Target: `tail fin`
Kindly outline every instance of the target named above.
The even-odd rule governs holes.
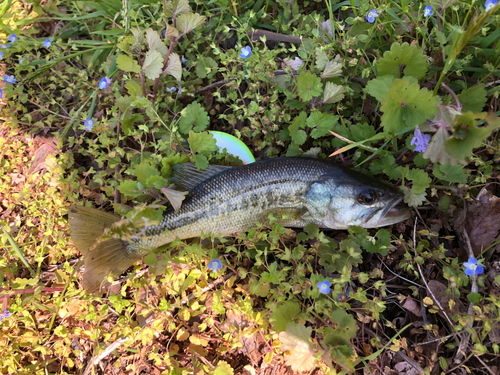
[[[126,248],[128,243],[118,238],[108,238],[98,242],[105,229],[111,227],[111,225],[120,220],[119,216],[101,211],[96,209],[78,206],[72,206],[69,210],[69,224],[73,242],[79,251],[84,255],[85,267],[82,284],[85,289],[90,292],[98,292],[105,284],[105,279],[111,271],[114,275],[119,275],[145,255],[141,252]]]

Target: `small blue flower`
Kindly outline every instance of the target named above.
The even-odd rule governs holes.
[[[17,36],[15,34],[11,34],[8,38],[9,42],[14,43],[16,40],[17,42]]]
[[[10,45],[0,44],[0,48],[2,49],[6,49],[10,48]]]
[[[3,96],[3,90],[4,89],[0,88],[0,100]]]
[[[490,11],[490,10],[498,4],[498,0],[487,0],[485,3],[486,12]]]
[[[166,88],[166,92],[176,92],[177,90],[178,89],[174,86],[172,87],[168,87]]]
[[[427,134],[423,134],[417,126],[415,130],[413,139],[411,141],[411,145],[416,145],[416,146],[414,150],[416,152],[425,152],[428,146],[431,137]]]
[[[374,8],[367,13],[366,18],[370,23],[374,23],[375,19],[375,18],[379,16],[376,10]]]
[[[467,262],[464,263],[465,269],[465,274],[469,276],[476,275],[478,275],[484,273],[484,268],[482,265],[478,264],[478,260],[473,257],[470,257]]]
[[[331,293],[330,292],[330,281],[326,280],[322,282],[319,282],[317,285],[318,289],[319,287],[319,292],[325,294]]]
[[[51,44],[51,40],[48,38],[43,42],[43,46],[46,48],[50,48]]]
[[[221,263],[218,259],[214,259],[208,264],[208,268],[212,269],[215,273],[216,272],[222,269],[222,267],[223,267]]]
[[[20,64],[24,63],[25,59],[26,58],[21,58],[19,61]]]
[[[241,48],[241,54],[239,55],[241,58],[245,58],[245,59],[250,57],[251,55],[251,47],[249,46],[245,46],[247,47]]]
[[[104,89],[108,87],[109,83],[111,83],[111,79],[110,79],[107,77],[103,77],[99,82],[99,87],[100,89]]]
[[[431,5],[427,5],[424,9],[424,17],[432,16],[433,14],[432,7]]]
[[[88,131],[92,130],[92,129],[94,125],[94,121],[89,117],[87,117],[84,123],[84,129]]]
[[[2,60],[4,56],[4,54],[1,50],[0,52],[0,60]]]
[[[181,57],[182,64],[185,66],[187,65],[187,60],[183,54]]]
[[[4,318],[8,318],[12,316],[12,312],[11,314],[7,309],[2,313],[0,313],[0,323]]]
[[[12,84],[16,82],[17,81],[14,77],[13,75],[9,76],[8,75],[4,75],[3,78],[6,83],[10,83]]]
[[[161,32],[162,37],[165,37],[166,32],[166,28],[164,28]]]

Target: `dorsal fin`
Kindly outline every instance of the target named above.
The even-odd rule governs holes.
[[[169,180],[177,185],[181,189],[187,190],[191,190],[202,182],[216,175],[221,172],[229,169],[234,167],[229,166],[215,165],[210,165],[204,170],[200,170],[196,168],[195,163],[187,162],[185,163],[180,163],[173,166],[173,176]]]

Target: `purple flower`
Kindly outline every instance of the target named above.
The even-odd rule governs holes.
[[[326,280],[322,282],[319,282],[317,285],[318,289],[319,287],[319,292],[325,294],[331,293],[330,292],[330,281]]]
[[[51,45],[51,41],[48,37],[43,43],[43,46],[47,48],[49,48]]]
[[[187,65],[187,60],[183,54],[181,57],[182,64],[185,66]]]
[[[470,257],[467,262],[464,263],[465,269],[465,274],[469,276],[476,275],[478,275],[484,273],[484,268],[482,265],[478,264],[478,260],[473,257]]]
[[[415,130],[414,136],[412,140],[411,141],[411,145],[416,145],[415,149],[413,150],[416,152],[425,152],[428,146],[431,137],[427,134],[423,134],[417,126]]]
[[[3,96],[3,90],[4,89],[0,88],[0,100]]]
[[[251,47],[249,46],[245,46],[247,47],[241,48],[241,52],[239,56],[242,58],[249,58],[251,55]]]
[[[176,92],[177,90],[178,89],[174,86],[170,87],[168,87],[166,88],[166,92]]]
[[[166,32],[166,28],[164,28],[163,30],[162,28],[161,35],[163,37],[165,37]]]
[[[374,23],[375,19],[375,18],[379,16],[376,10],[374,8],[367,13],[366,18],[370,23]]]
[[[431,5],[427,5],[424,9],[424,17],[427,17],[433,15],[432,7]]]
[[[19,61],[20,64],[24,63],[25,59],[26,58],[21,58]]]
[[[485,3],[486,12],[490,11],[490,10],[498,4],[498,0],[487,0]]]
[[[0,313],[0,323],[4,318],[8,318],[12,316],[12,312],[11,314],[7,309],[2,313]]]
[[[222,269],[222,267],[223,267],[221,263],[218,259],[214,259],[208,264],[208,268],[212,269],[215,272]]]
[[[10,48],[10,45],[0,44],[0,48],[2,49],[6,49]]]
[[[4,54],[1,50],[0,52],[0,60],[2,60],[4,56]]]
[[[88,131],[92,130],[92,129],[94,125],[94,121],[89,117],[87,117],[84,123],[84,129]]]
[[[15,34],[11,34],[8,38],[9,42],[14,43],[16,40],[17,42],[17,36]]]
[[[111,79],[110,79],[107,77],[103,77],[99,82],[99,87],[100,89],[104,89],[108,87],[109,83],[111,83]]]
[[[9,76],[8,75],[4,75],[3,78],[6,83],[8,83],[12,84],[16,82],[17,81],[14,77],[13,75]]]

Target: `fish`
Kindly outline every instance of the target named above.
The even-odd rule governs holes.
[[[69,210],[69,223],[72,241],[84,257],[85,268],[82,280],[83,288],[90,292],[101,291],[109,274],[119,275],[151,251],[176,239],[182,240],[197,237],[202,233],[228,236],[247,231],[258,224],[270,225],[270,213],[285,227],[302,228],[309,224],[315,224],[324,229],[347,229],[351,224],[367,228],[375,228],[394,224],[410,218],[410,210],[401,204],[403,196],[391,186],[361,173],[325,160],[310,158],[282,157],[269,159],[237,167],[210,165],[205,171],[197,170],[193,163],[183,163],[173,166],[174,176],[170,179],[181,188],[189,191],[179,210],[171,208],[164,211],[161,221],[138,223],[111,213],[81,206],[72,206]]]

